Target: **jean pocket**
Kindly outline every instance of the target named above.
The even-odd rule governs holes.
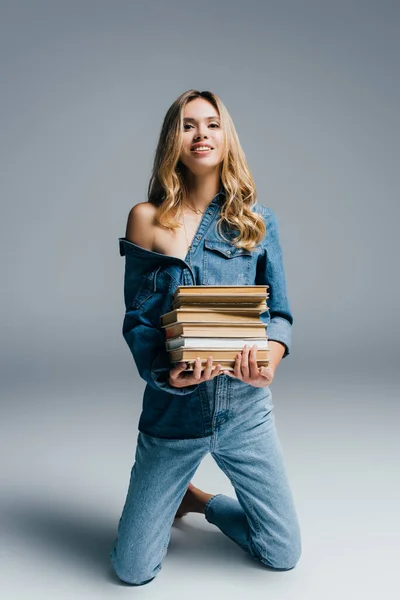
[[[206,249],[214,252],[221,256],[221,254],[224,258],[231,259],[242,257],[246,257],[252,255],[252,253],[250,250],[243,248],[238,248],[231,244],[227,242],[218,240],[212,240],[204,239],[204,245]]]
[[[204,239],[204,262],[206,285],[244,285],[249,284],[249,277],[252,260],[253,252],[244,248],[238,248],[228,242],[217,240],[210,240]]]

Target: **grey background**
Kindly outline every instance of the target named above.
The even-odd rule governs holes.
[[[244,553],[199,515],[191,515],[173,527],[170,546],[162,572],[152,584],[126,592],[152,597],[201,597],[216,591],[220,597],[238,598],[250,590],[254,598],[333,598],[345,584],[349,597],[371,597],[387,588],[393,598],[399,541],[398,425],[398,289],[399,52],[400,4],[390,1],[217,2],[41,1],[1,2],[0,32],[1,88],[1,344],[2,540],[1,585],[8,597],[113,598],[124,591],[110,572],[107,556],[122,508],[134,454],[143,385],[122,336],[124,259],[119,256],[117,238],[124,235],[127,215],[134,203],[144,201],[154,153],[164,113],[176,97],[188,88],[209,89],[219,95],[231,113],[257,186],[260,202],[275,209],[279,220],[289,297],[294,317],[292,354],[279,365],[272,387],[277,421],[303,531],[303,557],[293,572],[273,573],[257,567]],[[207,491],[234,494],[230,483],[207,456],[193,482]]]

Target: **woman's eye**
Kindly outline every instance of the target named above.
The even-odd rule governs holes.
[[[187,129],[193,127],[193,125],[189,123],[185,123],[183,127],[184,130],[189,130]],[[214,126],[213,128],[217,128],[219,127],[219,123],[213,122],[215,123],[210,123],[209,127]]]

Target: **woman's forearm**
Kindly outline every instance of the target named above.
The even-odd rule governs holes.
[[[268,346],[270,349],[268,353],[269,365],[273,370],[275,372],[278,365],[282,358],[285,351],[285,346],[283,343],[273,340],[268,340]]]

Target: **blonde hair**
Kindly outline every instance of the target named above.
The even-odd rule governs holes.
[[[250,250],[254,249],[265,236],[266,231],[263,216],[251,210],[257,200],[255,184],[251,174],[233,122],[225,106],[218,96],[209,91],[199,91],[191,89],[185,92],[178,97],[169,108],[164,119],[155,154],[152,172],[148,187],[148,201],[157,207],[157,223],[162,227],[173,230],[180,226],[177,216],[183,200],[189,196],[185,180],[183,166],[179,159],[183,141],[183,117],[185,105],[193,99],[201,97],[209,101],[218,112],[224,137],[224,154],[220,176],[226,195],[225,200],[221,208],[221,215],[217,225],[221,238],[226,239],[222,232],[223,226],[239,231],[234,241],[234,246]]]

